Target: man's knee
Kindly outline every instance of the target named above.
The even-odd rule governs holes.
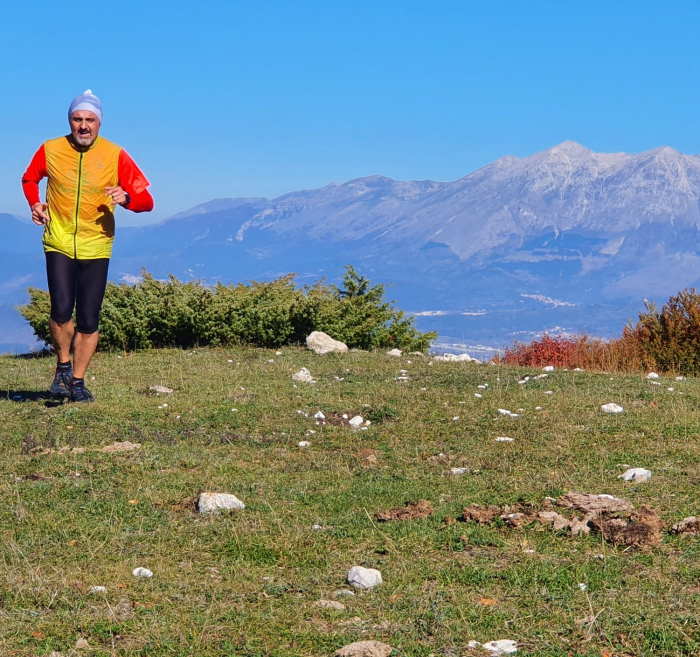
[[[56,324],[60,325],[64,325],[69,323],[72,319],[72,308],[56,306],[55,308],[52,306],[50,317]]]
[[[97,321],[93,322],[85,322],[79,323],[76,328],[76,332],[87,335],[92,335],[98,332],[98,322]]]

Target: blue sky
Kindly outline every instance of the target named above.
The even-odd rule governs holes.
[[[231,196],[270,196],[377,173],[400,179],[454,180],[505,154],[524,156],[571,138],[597,151],[640,151],[666,144],[687,153],[700,153],[700,88],[698,84],[700,2],[633,2],[457,1],[249,2],[134,2],[74,4],[37,0],[30,8],[15,2],[3,7],[0,124],[4,126],[0,159],[0,212],[27,213],[17,179],[41,141],[67,132],[66,110],[71,98],[89,86],[102,98],[105,112],[102,134],[127,148],[150,178],[158,209],[152,216],[121,213],[122,224],[157,220],[211,198]]]

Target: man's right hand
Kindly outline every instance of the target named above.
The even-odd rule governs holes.
[[[33,223],[40,226],[47,225],[50,220],[48,213],[48,207],[46,203],[37,202],[31,206],[31,218]]]

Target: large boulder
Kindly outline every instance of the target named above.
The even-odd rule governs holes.
[[[348,346],[344,343],[334,339],[326,333],[319,331],[314,331],[306,337],[306,346],[317,354],[322,355],[328,353],[344,353],[348,351]]]

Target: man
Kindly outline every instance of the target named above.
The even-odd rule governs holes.
[[[114,234],[114,212],[116,204],[135,212],[152,211],[153,199],[147,189],[150,183],[127,153],[117,145],[99,136],[102,119],[102,102],[89,89],[72,101],[68,113],[70,135],[46,141],[37,151],[22,178],[23,191],[31,208],[32,222],[44,228],[43,241],[51,306],[50,329],[58,361],[50,392],[77,402],[89,402],[95,399],[83,383],[87,368],[98,344],[98,320],[105,290]],[[44,176],[48,178],[45,204],[40,200],[39,183]],[[75,308],[77,321],[75,327],[72,318]]]

